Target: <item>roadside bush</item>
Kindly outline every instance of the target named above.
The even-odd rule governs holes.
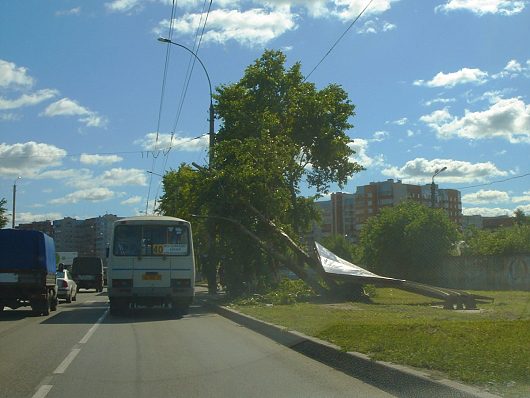
[[[256,305],[261,304],[284,305],[292,304],[300,302],[307,302],[311,297],[315,297],[316,293],[302,280],[298,280],[282,279],[276,288],[273,289],[264,294],[255,294],[249,297],[242,298],[235,301],[234,304],[241,305]]]

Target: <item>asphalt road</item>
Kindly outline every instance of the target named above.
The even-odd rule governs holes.
[[[109,315],[106,294],[80,291],[77,303],[60,303],[58,311],[47,317],[32,317],[29,309],[7,310],[0,314],[0,397],[12,398],[21,397],[147,397],[152,398],[175,397],[389,397],[392,396],[372,386],[307,357],[205,309],[199,305],[193,306],[189,315],[178,319],[165,309],[139,309],[127,316],[113,317]]]

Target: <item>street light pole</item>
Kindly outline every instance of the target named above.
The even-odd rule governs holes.
[[[157,40],[163,43],[171,44],[182,48],[188,52],[195,57],[202,67],[206,75],[208,81],[209,87],[210,100],[209,113],[209,165],[212,166],[213,154],[213,149],[215,136],[214,127],[214,114],[213,99],[213,95],[210,77],[204,64],[197,54],[187,47],[178,43],[174,42],[167,38],[159,37]]]
[[[14,180],[13,189],[13,199],[12,222],[12,226],[13,230],[15,227],[15,223],[16,213],[15,215],[16,209],[16,184],[19,179],[21,179],[21,177],[19,176]]]
[[[158,40],[163,43],[171,44],[182,48],[191,54],[199,62],[205,73],[209,84],[210,105],[209,110],[209,167],[213,168],[213,152],[215,136],[214,127],[214,118],[213,97],[211,81],[205,65],[195,52],[183,45],[174,42],[167,38],[159,37]],[[217,285],[216,278],[217,276],[216,263],[214,259],[214,242],[215,236],[214,232],[215,226],[214,226],[211,218],[208,218],[206,229],[207,229],[208,242],[207,255],[204,266],[207,272],[208,288],[209,293],[215,294],[217,291]]]
[[[432,177],[431,188],[431,208],[435,209],[435,188],[434,177],[436,176],[447,169],[448,168],[444,166],[442,169],[436,169],[435,172]]]

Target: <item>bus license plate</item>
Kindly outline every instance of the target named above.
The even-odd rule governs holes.
[[[157,280],[161,280],[161,275],[157,273],[147,273],[143,275],[143,280],[152,280],[150,281]]]

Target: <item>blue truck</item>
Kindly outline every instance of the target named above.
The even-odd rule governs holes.
[[[0,232],[0,312],[6,307],[14,309],[24,306],[30,306],[34,315],[48,315],[57,308],[57,292],[55,246],[52,237],[38,231],[3,229]]]

